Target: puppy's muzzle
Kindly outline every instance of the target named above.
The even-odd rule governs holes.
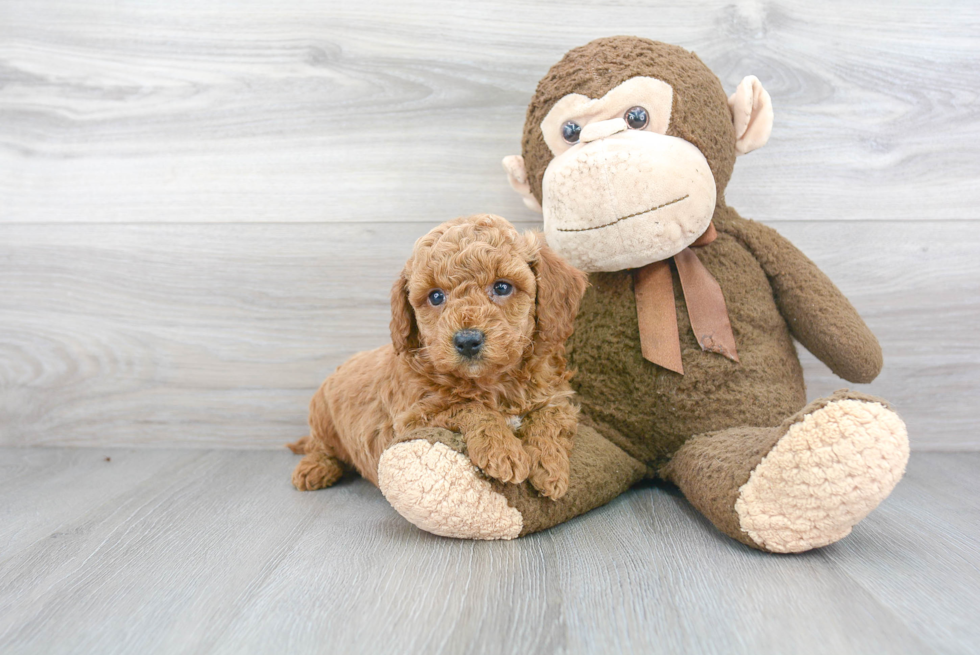
[[[485,336],[482,331],[473,329],[464,329],[456,332],[453,338],[453,343],[456,350],[464,357],[470,359],[477,357],[480,353],[483,347],[485,340]]]

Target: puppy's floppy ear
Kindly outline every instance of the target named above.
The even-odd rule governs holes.
[[[530,264],[536,275],[537,292],[536,301],[536,328],[535,337],[538,342],[551,346],[563,344],[572,333],[574,321],[583,295],[587,286],[587,275],[573,267],[546,245],[543,235],[537,233],[535,236],[540,247],[536,257]]]
[[[391,337],[395,352],[400,354],[419,347],[418,329],[413,308],[409,302],[408,293],[408,280],[404,269],[393,285],[391,292],[391,302],[392,316],[390,324]]]

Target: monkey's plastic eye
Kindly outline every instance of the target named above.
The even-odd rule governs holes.
[[[643,129],[648,123],[648,116],[647,112],[643,107],[635,106],[630,109],[625,113],[624,118],[630,129]]]
[[[436,289],[431,291],[428,295],[428,299],[431,305],[438,306],[442,304],[445,300],[445,294],[441,289]]]
[[[510,295],[513,291],[513,285],[508,282],[501,280],[497,280],[492,287],[493,294],[499,297],[505,297]]]
[[[581,130],[581,126],[573,121],[566,121],[561,128],[563,138],[567,143],[572,144],[577,143],[579,140]]]

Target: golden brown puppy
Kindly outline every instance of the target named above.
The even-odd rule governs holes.
[[[462,433],[471,460],[491,477],[518,484],[526,479],[545,496],[559,499],[568,489],[569,455],[577,423],[577,410],[571,403],[564,351],[586,283],[586,276],[558,258],[535,233],[519,234],[507,220],[493,215],[478,215],[445,222],[417,241],[413,253],[392,290],[391,344],[355,355],[325,380],[310,405],[310,435],[289,447],[305,456],[293,472],[293,484],[302,491],[332,486],[349,466],[377,486],[378,461],[393,438],[422,427],[440,427]]]

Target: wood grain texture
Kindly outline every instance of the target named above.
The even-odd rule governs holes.
[[[980,535],[976,532],[980,521],[980,498],[977,493],[978,455],[937,456],[916,454],[912,460],[909,474],[896,491],[901,499],[920,497],[922,502],[910,503],[898,502],[885,504],[880,510],[880,520],[870,522],[826,553],[832,562],[895,613],[925,643],[947,643],[949,652],[969,652],[980,648],[974,608],[980,603],[980,576],[976,558],[980,550]],[[910,538],[911,534],[930,535],[936,526],[941,526],[942,536],[935,538]],[[923,594],[934,595],[925,612],[919,601]],[[853,556],[861,552],[875,552],[879,555],[872,560]],[[943,591],[933,591],[939,579]]]
[[[738,162],[727,200],[744,214],[775,225],[813,257],[845,290],[881,337],[888,362],[881,378],[866,389],[892,400],[909,422],[915,449],[977,448],[980,347],[971,335],[978,323],[980,118],[976,89],[980,63],[980,6],[955,1],[890,3],[722,2],[563,5],[550,2],[378,2],[366,4],[290,0],[271,7],[257,0],[175,0],[167,4],[0,0],[0,444],[272,447],[303,432],[307,398],[322,378],[350,354],[386,341],[387,287],[416,237],[446,217],[491,210],[527,225],[538,220],[509,189],[498,161],[517,149],[527,101],[543,72],[568,49],[598,36],[633,32],[695,49],[731,90],[748,72],[760,76],[775,100],[777,124],[769,147]],[[842,385],[822,365],[801,352],[814,398]]]
[[[139,451],[125,454],[125,466],[110,469],[113,455],[119,461],[118,451],[104,452],[100,449],[58,449],[38,448],[25,450],[10,457],[0,457],[0,496],[8,500],[0,505],[0,560],[44,538],[59,539],[61,526],[96,507],[115,502],[132,491],[133,487],[157,476],[166,478],[201,454],[191,451]]]
[[[839,544],[795,557],[756,552],[719,534],[672,489],[648,486],[632,490],[609,505],[549,531],[510,542],[475,542],[444,539],[420,532],[397,515],[369,483],[352,478],[329,490],[303,494],[292,489],[287,478],[296,458],[285,452],[112,450],[65,453],[43,449],[0,449],[0,470],[67,480],[97,475],[107,492],[102,502],[80,504],[58,517],[35,513],[33,499],[8,485],[0,487],[0,507],[10,507],[6,523],[36,536],[0,552],[0,649],[5,653],[366,653],[800,653],[975,653],[980,646],[980,629],[973,616],[980,599],[980,546],[974,489],[980,466],[979,454],[915,454],[906,478],[882,507]],[[44,489],[47,504],[72,503],[72,484]],[[168,462],[154,471],[150,463],[156,456]]]
[[[305,433],[307,401],[324,377],[351,354],[388,342],[389,288],[415,241],[431,224],[222,225],[154,225],[106,226],[94,233],[89,226],[0,226],[0,445],[169,445],[208,447],[276,447]],[[913,449],[975,449],[980,445],[975,428],[980,416],[980,345],[965,336],[965,326],[980,326],[980,233],[974,223],[952,222],[789,222],[772,224],[820,265],[845,292],[880,338],[886,357],[885,371],[875,383],[858,387],[892,401],[909,424]],[[812,398],[846,385],[802,349]]]
[[[271,6],[258,0],[176,0],[165,3],[111,3],[105,0],[0,1],[0,222],[103,222],[428,221],[432,216],[486,211],[532,220],[504,179],[499,161],[518,149],[525,108],[538,79],[567,50],[602,35],[635,34],[684,45],[700,54],[730,90],[748,73],[759,76],[773,96],[778,121],[769,147],[740,161],[728,195],[734,206],[763,220],[900,220],[980,218],[980,107],[975,84],[980,74],[980,5],[954,0],[887,3],[698,0],[694,2],[596,3],[409,1],[350,3],[291,0]]]
[[[91,446],[81,450],[0,447],[0,652],[7,653],[409,653],[975,653],[980,651],[980,508],[976,492],[980,455],[924,453],[925,449],[979,449],[980,347],[973,335],[980,320],[980,101],[980,4],[952,0],[877,3],[729,0],[618,2],[379,0],[372,2],[173,0],[163,3],[55,0],[0,0],[0,446]],[[612,34],[638,34],[695,50],[731,91],[745,74],[757,74],[773,96],[777,122],[768,147],[739,161],[726,197],[743,215],[769,222],[809,254],[846,292],[882,341],[887,368],[867,390],[892,400],[909,425],[914,452],[908,475],[885,504],[839,544],[803,556],[781,557],[754,552],[718,534],[675,491],[647,485],[551,531],[507,544],[442,540],[410,527],[367,482],[351,479],[328,491],[301,495],[288,484],[295,459],[279,447],[304,432],[307,400],[324,376],[351,354],[387,341],[388,288],[416,237],[447,217],[489,210],[528,226],[538,220],[509,189],[498,162],[518,150],[524,112],[537,80],[567,49]],[[823,365],[801,351],[813,398],[841,386]]]

